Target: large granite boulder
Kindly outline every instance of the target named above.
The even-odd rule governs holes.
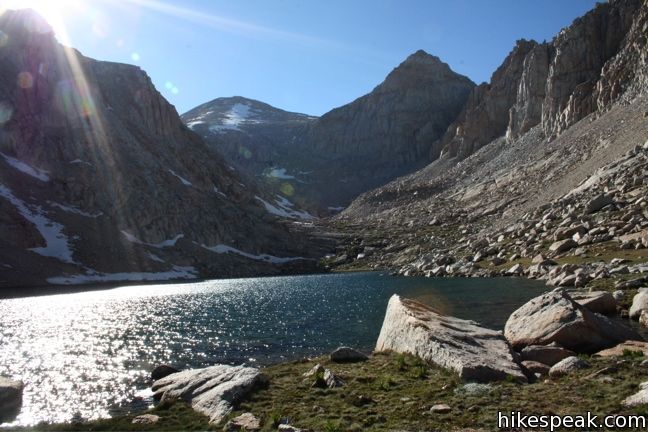
[[[16,417],[20,411],[22,404],[22,397],[24,385],[21,381],[14,380],[0,376],[0,423],[9,421]]]
[[[613,295],[606,291],[595,291],[591,292],[587,292],[569,293],[573,300],[590,310],[590,311],[606,315],[612,314],[616,313],[617,303]]]
[[[639,319],[640,315],[643,310],[648,310],[648,288],[639,288],[638,293],[633,297],[633,301],[629,313],[630,317],[634,319]]]
[[[513,313],[509,318],[505,326],[504,335],[514,348],[521,349],[530,345],[547,345],[555,342],[563,347],[576,352],[594,352],[610,347],[627,340],[637,340],[642,339],[636,332],[623,324],[591,311],[576,302],[565,292],[561,290],[553,290],[529,301]]]
[[[382,328],[376,346],[376,351],[391,351],[413,354],[431,363],[456,371],[462,379],[486,382],[505,379],[510,376],[519,381],[526,382],[526,378],[520,367],[514,360],[511,349],[500,332],[481,327],[475,322],[442,315],[421,303],[394,295],[390,299]]]
[[[193,409],[209,417],[210,423],[215,424],[220,423],[225,416],[230,413],[235,405],[256,388],[266,383],[266,379],[259,369],[240,366],[216,365],[205,368],[188,370],[172,374],[154,382],[152,388],[155,398],[161,400],[178,398],[184,400],[191,404]]]

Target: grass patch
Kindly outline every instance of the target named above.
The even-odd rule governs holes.
[[[367,362],[348,364],[336,364],[323,357],[311,361],[286,363],[269,367],[264,370],[270,381],[268,388],[255,392],[233,412],[230,417],[249,411],[262,419],[264,431],[276,430],[279,424],[286,422],[298,427],[319,431],[460,430],[495,430],[498,411],[519,411],[537,414],[583,414],[590,411],[596,414],[648,414],[648,407],[628,409],[621,405],[622,400],[637,391],[639,383],[648,381],[648,369],[640,366],[643,358],[631,352],[618,358],[588,357],[591,367],[555,380],[540,380],[536,383],[523,385],[506,380],[485,386],[465,385],[454,372],[428,365],[413,356],[384,353],[375,355]],[[161,417],[159,423],[153,426],[131,425],[132,415],[80,424],[42,425],[35,430],[111,431],[120,430],[222,430],[222,426],[209,425],[205,417],[196,413],[182,401],[165,408],[156,408],[150,412]],[[321,363],[345,380],[346,384],[338,388],[317,388],[312,386],[312,377],[305,379],[302,375],[317,363]],[[434,414],[430,412],[431,405],[446,403],[452,408],[451,414]],[[608,375],[588,378],[591,373],[611,367]]]

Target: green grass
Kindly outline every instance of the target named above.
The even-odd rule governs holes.
[[[332,431],[445,430],[492,430],[496,428],[497,412],[517,411],[539,414],[581,414],[591,411],[596,414],[637,414],[648,415],[648,407],[627,409],[620,404],[623,399],[637,391],[639,383],[648,381],[648,368],[639,366],[644,357],[625,353],[621,358],[600,358],[593,356],[587,359],[591,367],[556,380],[541,380],[536,383],[523,385],[507,380],[472,392],[463,388],[464,384],[454,372],[428,365],[413,356],[386,353],[374,355],[368,362],[349,364],[333,364],[325,358],[280,364],[266,368],[265,372],[270,380],[269,386],[254,393],[235,410],[229,418],[249,411],[262,419],[264,431],[275,430],[280,423],[287,421],[294,426],[319,431]],[[153,426],[132,425],[130,416],[78,424],[40,425],[36,430],[60,431],[175,430],[222,430],[222,426],[209,425],[205,417],[196,413],[182,401],[166,407],[158,407],[150,412],[161,417],[159,423]],[[346,381],[345,386],[331,389],[313,387],[313,377],[305,378],[301,375],[319,362]],[[587,378],[594,372],[610,367],[612,382],[603,382],[597,378]],[[452,408],[451,414],[431,414],[431,405],[446,403]]]

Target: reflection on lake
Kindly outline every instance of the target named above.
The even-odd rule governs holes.
[[[375,344],[389,297],[395,293],[422,301],[447,314],[475,320],[491,328],[502,328],[508,315],[527,300],[545,290],[543,283],[521,279],[457,279],[397,278],[378,273],[341,274],[219,280],[185,284],[134,286],[101,291],[0,300],[0,374],[25,381],[24,406],[15,424],[28,425],[41,421],[56,422],[69,420],[76,414],[87,419],[108,416],[117,409],[135,409],[139,406],[133,401],[137,391],[147,388],[149,372],[156,364],[165,363],[181,368],[201,367],[218,363],[246,363],[259,365],[325,353],[340,345],[348,345],[370,351]]]

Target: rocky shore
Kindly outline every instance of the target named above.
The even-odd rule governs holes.
[[[599,414],[642,414],[648,402],[648,344],[626,323],[600,313],[615,314],[617,309],[600,307],[604,302],[582,297],[574,298],[561,287],[532,299],[510,315],[503,332],[483,328],[478,323],[439,314],[432,307],[394,295],[389,302],[384,322],[373,353],[368,355],[348,347],[341,347],[326,357],[310,359],[261,368],[220,365],[180,372],[165,364],[152,372],[152,389],[159,405],[149,412],[91,422],[38,426],[45,430],[119,430],[202,429],[232,431],[281,430],[285,431],[400,430],[490,430],[496,426],[496,412],[521,410],[541,414],[572,414],[590,411]]]

